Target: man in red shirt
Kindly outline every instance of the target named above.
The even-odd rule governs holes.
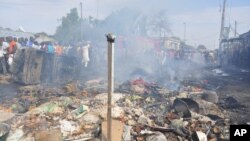
[[[16,41],[12,38],[11,37],[8,50],[8,54],[14,54],[17,48]]]

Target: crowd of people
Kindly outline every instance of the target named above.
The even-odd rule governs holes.
[[[58,56],[67,55],[72,55],[79,58],[83,65],[86,67],[88,66],[88,62],[90,61],[89,56],[89,52],[90,42],[82,42],[77,44],[73,46],[63,46],[58,43],[53,42],[49,41],[39,43],[32,37],[28,38],[30,39],[25,38],[5,37],[0,37],[0,71],[2,70],[2,74],[6,74],[10,72],[9,69],[11,64],[12,64],[14,57],[15,59],[15,54],[17,50],[25,48],[32,48],[44,51],[45,53],[49,53],[54,54]]]
[[[3,74],[5,74],[9,71],[9,67],[14,57],[14,55],[17,49],[20,45],[17,41],[17,38],[7,37],[5,38],[0,38],[0,57],[1,67]]]

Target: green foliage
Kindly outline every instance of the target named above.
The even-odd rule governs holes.
[[[201,44],[200,46],[199,44],[197,48],[199,52],[203,52],[206,51],[206,46],[205,46]]]
[[[168,20],[167,21],[165,10],[158,13],[154,13],[149,16],[142,13],[136,10],[133,10],[126,8],[112,13],[107,17],[103,20],[98,20],[90,16],[90,17],[82,19],[79,18],[76,8],[72,8],[66,16],[61,19],[61,25],[57,27],[55,37],[60,43],[67,44],[74,44],[81,41],[81,26],[82,24],[83,40],[90,40],[94,42],[105,41],[105,34],[111,32],[118,36],[156,36],[161,37],[166,36],[170,32]]]
[[[67,14],[65,18],[64,16],[61,21],[61,25],[57,27],[56,33],[55,34],[55,38],[60,42],[64,44],[72,44],[72,43],[80,41],[80,19],[78,15],[77,9],[75,8],[74,8],[69,11],[71,12]]]
[[[166,37],[170,32],[171,34],[171,31],[169,27],[169,24],[166,13],[165,11],[161,11],[157,13],[153,15],[154,16],[150,18],[148,26],[148,29],[152,35],[162,37]]]

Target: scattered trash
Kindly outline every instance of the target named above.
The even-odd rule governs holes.
[[[4,123],[0,123],[0,140],[2,141],[6,140],[7,137],[10,130],[10,126],[8,124]]]
[[[199,104],[195,101],[189,98],[181,98],[181,100],[185,102],[190,110],[193,111],[197,113],[199,113]]]
[[[222,105],[226,108],[239,108],[243,106],[233,97],[227,97],[224,101],[224,105]]]
[[[124,111],[122,107],[116,106],[112,108],[112,118],[116,119],[120,118],[124,116]]]
[[[207,141],[207,135],[204,133],[200,131],[196,131],[196,133],[195,134],[198,140],[199,141]],[[196,140],[195,138],[194,140]]]
[[[165,136],[165,135],[160,132],[154,132],[153,134],[146,137],[146,141],[167,141],[166,137]]]
[[[66,85],[62,88],[64,92],[64,93],[68,94],[72,94],[76,92],[78,90],[77,85],[76,83],[71,83]]]
[[[217,126],[216,125],[213,129],[213,131],[216,135],[217,134],[221,133],[221,129]]]
[[[73,134],[74,132],[78,132],[80,129],[81,131],[81,129],[80,125],[76,122],[74,121],[63,120],[59,121],[61,125],[60,128],[62,133],[64,137],[66,137]]]
[[[11,119],[16,115],[13,113],[2,111],[0,109],[0,116],[1,114],[0,119],[0,123],[3,122],[4,122]]]
[[[214,91],[204,91],[204,93],[202,95],[202,99],[203,99],[210,102],[215,103],[215,104],[218,103],[219,99],[219,98],[216,92]]]
[[[102,93],[95,96],[95,101],[97,101],[101,104],[103,105],[107,104],[108,98],[108,94],[106,93]],[[114,104],[119,100],[124,97],[124,95],[120,93],[113,93],[112,98],[112,104]]]
[[[61,114],[65,112],[64,108],[61,107],[59,103],[55,102],[50,102],[46,103],[30,111],[30,112],[34,114],[38,113],[36,114],[41,113],[50,113],[57,114]]]
[[[197,104],[198,102],[200,107],[201,111],[200,109],[200,114],[205,115],[216,115],[221,118],[224,118],[225,117],[224,113],[223,113],[221,108],[220,108],[215,104],[214,103],[203,100],[197,100]]]
[[[223,72],[223,71],[219,69],[218,69],[211,70],[217,74],[222,74]]]
[[[81,120],[85,123],[90,124],[100,124],[101,122],[101,120],[99,116],[89,113],[87,113],[79,120]]]
[[[89,107],[85,105],[81,105],[80,107],[73,111],[72,112],[73,116],[78,119],[79,118],[81,117],[89,111]]]
[[[123,136],[124,137],[122,137],[124,141],[131,141],[132,140],[131,135],[131,131],[132,127],[130,126],[125,125],[124,127]]]
[[[150,124],[150,120],[144,115],[140,115],[138,119],[137,123],[144,125],[146,125]]]
[[[22,129],[18,129],[14,131],[9,133],[8,137],[7,137],[6,141],[19,141],[22,137],[23,139],[24,133]]]
[[[183,120],[181,119],[176,119],[172,121],[171,122],[171,126],[175,132],[179,135],[184,136],[182,137],[187,137],[187,133],[185,133],[184,124]]]
[[[220,69],[216,69],[212,70],[214,73],[220,76],[228,76],[230,75],[226,73]]]
[[[191,118],[191,114],[187,104],[183,101],[180,99],[178,98],[174,100],[173,106],[176,111],[181,117],[186,118]]]
[[[184,86],[178,91],[172,91],[159,86],[155,83],[150,83],[140,78],[126,82],[119,86],[116,91],[125,93],[114,93],[112,96],[112,119],[113,123],[116,127],[114,130],[116,133],[114,140],[119,140],[130,141],[134,140],[141,141],[155,141],[178,140],[195,139],[199,141],[205,141],[213,139],[217,140],[222,137],[226,138],[228,134],[225,128],[225,118],[224,113],[217,103],[227,107],[231,106],[236,107],[240,105],[237,100],[231,97],[226,98],[222,103],[218,103],[218,94],[214,91],[205,89],[209,82],[199,81],[186,81]],[[55,89],[47,89],[37,85],[31,86],[26,86],[19,89],[20,97],[14,99],[10,103],[10,112],[24,113],[20,117],[7,118],[12,128],[9,132],[7,141],[12,141],[20,139],[26,139],[28,141],[56,140],[75,141],[93,140],[102,138],[105,141],[107,110],[107,93],[97,93],[103,92],[101,87],[107,84],[103,81],[95,81],[84,84],[74,85],[70,83],[61,88]],[[6,112],[9,108],[2,107]],[[98,84],[98,88],[93,87]]]
[[[44,140],[49,141],[60,141],[64,140],[62,138],[61,131],[59,130],[46,130],[42,131],[39,131],[35,133],[35,141],[46,141]]]

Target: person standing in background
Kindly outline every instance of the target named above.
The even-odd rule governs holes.
[[[56,55],[60,55],[58,56],[62,55],[63,51],[61,46],[59,44],[55,44],[55,51]]]
[[[4,52],[4,58],[6,66],[7,72],[9,70],[8,59],[9,58],[8,51],[10,39],[10,37],[5,37],[2,44]]]
[[[23,48],[22,47],[22,43],[21,45],[22,39],[23,38],[17,38],[17,43],[16,41],[17,49]]]
[[[10,41],[8,50],[8,54],[14,54],[17,48],[17,44],[16,43],[17,39],[15,38],[10,38]]]
[[[9,69],[9,68],[11,65],[14,59],[14,55],[17,49],[17,45],[16,41],[17,43],[17,38],[15,38],[11,37],[10,40],[8,51],[8,71]]]
[[[55,49],[53,45],[51,44],[53,43],[49,43],[47,47],[48,49],[48,53],[52,53],[52,55],[55,51]]]
[[[90,42],[87,42],[85,46],[82,47],[82,57],[83,55],[82,61],[82,65],[84,62],[84,66],[87,67],[88,65],[89,60],[90,62],[89,54]]]
[[[3,74],[6,74],[7,72],[6,65],[5,56],[4,56],[6,51],[4,50],[8,49],[3,45],[4,40],[2,37],[0,40],[0,64],[3,71]]]

